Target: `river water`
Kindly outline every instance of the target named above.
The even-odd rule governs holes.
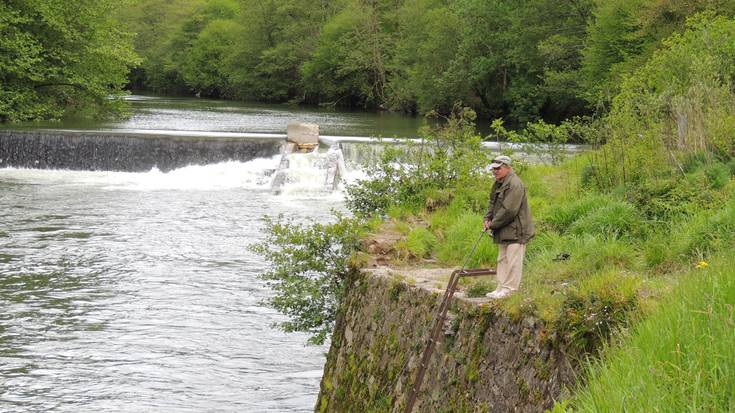
[[[278,157],[250,161],[186,167],[165,173],[154,170],[144,173],[67,171],[0,168],[0,405],[0,412],[52,411],[67,412],[300,412],[313,411],[327,346],[305,346],[306,334],[286,334],[270,327],[284,317],[261,304],[271,293],[256,276],[267,264],[245,247],[262,238],[260,217],[280,213],[297,222],[328,221],[331,208],[343,209],[341,192],[325,193],[302,182],[290,183],[279,196],[271,194],[268,170],[277,167]],[[134,97],[136,113],[129,121],[95,126],[99,128],[261,132],[284,132],[287,121],[295,120],[317,121],[324,125],[323,132],[348,135],[402,135],[416,126],[410,118],[403,126],[380,129],[379,121],[370,125],[370,115],[293,111],[259,107],[251,109],[222,102]],[[81,125],[62,124],[55,127],[73,128]]]

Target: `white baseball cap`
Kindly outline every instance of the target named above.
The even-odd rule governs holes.
[[[510,157],[503,155],[501,155],[494,158],[493,163],[489,166],[494,169],[498,168],[503,165],[512,166],[512,161]]]

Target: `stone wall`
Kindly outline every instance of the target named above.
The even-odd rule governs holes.
[[[438,344],[430,363],[413,412],[541,412],[551,407],[563,388],[574,382],[574,359],[566,355],[541,322],[530,318],[514,321],[491,303],[482,303],[461,297],[455,298],[451,311],[454,319],[448,323],[442,342]],[[364,271],[355,279],[346,296],[345,306],[337,324],[326,363],[316,410],[320,412],[402,412],[417,373],[417,366],[427,339],[435,311],[441,301],[441,291],[430,285],[412,285],[384,273]]]
[[[31,131],[0,130],[0,167],[21,167],[45,169],[99,170],[141,172],[150,170],[155,167],[164,172],[189,165],[198,165],[216,163],[226,161],[246,161],[256,158],[273,156],[279,153],[283,140],[277,139],[198,137],[155,135],[116,132],[35,130]]]

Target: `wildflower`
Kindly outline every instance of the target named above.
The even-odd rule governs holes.
[[[696,265],[697,270],[698,269],[702,269],[707,268],[709,264],[706,261],[702,260],[703,261],[699,261]]]

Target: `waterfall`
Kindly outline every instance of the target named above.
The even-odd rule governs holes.
[[[279,193],[297,191],[305,191],[314,192],[325,191],[330,192],[338,188],[340,180],[346,178],[349,174],[340,145],[336,144],[329,147],[326,151],[318,147],[308,152],[302,153],[295,150],[295,145],[287,144],[284,148],[278,168],[274,175],[271,188],[274,193]]]

